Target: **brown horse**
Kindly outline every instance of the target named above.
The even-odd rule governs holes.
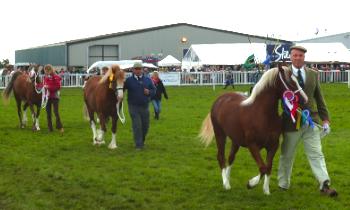
[[[231,189],[229,181],[231,168],[236,154],[240,147],[247,147],[259,167],[259,175],[249,180],[247,187],[252,188],[258,184],[261,178],[265,175],[263,190],[265,194],[269,194],[269,182],[272,166],[273,159],[279,145],[279,139],[282,129],[281,123],[282,123],[281,117],[278,112],[279,102],[285,90],[297,91],[307,102],[307,97],[290,71],[279,66],[279,68],[271,69],[266,72],[254,88],[249,98],[237,93],[226,93],[219,97],[214,103],[209,113],[203,123],[199,136],[206,145],[209,145],[215,135],[218,152],[217,157],[222,173],[223,184],[225,189]],[[228,166],[226,166],[225,153],[225,144],[227,135],[232,141],[231,150],[228,159]],[[260,152],[263,147],[267,150],[266,165],[262,158]]]
[[[26,72],[18,71],[14,72],[11,78],[9,83],[5,89],[3,95],[4,100],[7,102],[12,91],[13,91],[17,106],[17,110],[19,119],[20,127],[23,128],[25,127],[27,121],[26,110],[29,105],[31,111],[33,120],[33,130],[40,130],[39,123],[39,119],[40,111],[42,100],[42,96],[41,92],[37,89],[36,85],[42,83],[38,73],[39,67],[38,65],[32,67],[28,75]],[[24,103],[23,110],[24,110],[22,119],[22,115],[21,104],[22,100]],[[35,113],[34,109],[34,104],[37,108]]]
[[[122,101],[123,97],[123,87],[125,78],[125,74],[123,70],[122,71],[118,65],[113,65],[107,72],[104,76],[94,76],[89,78],[86,83],[84,87],[84,95],[85,107],[87,110],[86,116],[88,114],[93,134],[93,144],[104,144],[104,135],[106,131],[106,123],[109,117],[113,118],[112,119],[112,139],[109,148],[113,149],[117,148],[116,141],[116,137],[117,121],[119,114],[119,105]],[[94,112],[96,112],[100,121],[100,130],[96,131],[96,123],[94,117]],[[121,121],[125,120],[124,116],[119,118]]]

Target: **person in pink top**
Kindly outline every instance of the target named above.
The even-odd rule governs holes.
[[[53,105],[53,109],[56,119],[56,128],[62,133],[64,132],[63,125],[62,125],[59,113],[59,91],[61,87],[61,77],[55,73],[54,69],[53,69],[52,65],[49,64],[44,67],[45,76],[44,79],[44,88],[46,88],[48,92],[48,99],[46,107],[47,117],[48,128],[50,132],[53,131],[52,120],[51,108]]]

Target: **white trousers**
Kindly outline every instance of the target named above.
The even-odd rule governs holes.
[[[304,149],[313,173],[320,184],[320,190],[322,187],[323,182],[330,179],[327,170],[324,156],[322,152],[322,149],[320,136],[320,132],[319,128],[315,126],[314,128],[306,127],[294,132],[287,132],[283,133],[283,139],[281,147],[281,154],[279,162],[278,175],[278,185],[285,189],[289,188],[296,148],[302,138],[304,145]]]

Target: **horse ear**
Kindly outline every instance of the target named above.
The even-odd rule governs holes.
[[[112,66],[112,73],[114,74],[119,71],[120,71],[120,69],[119,65],[116,64]]]
[[[283,65],[280,61],[280,63],[278,63],[278,68],[279,72],[284,73]]]

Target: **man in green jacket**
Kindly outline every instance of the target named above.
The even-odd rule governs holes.
[[[320,135],[320,129],[316,126],[302,126],[297,131],[295,123],[294,124],[289,114],[283,113],[283,141],[281,147],[281,153],[278,171],[278,184],[280,188],[286,190],[289,188],[295,152],[298,142],[302,139],[304,145],[304,149],[313,173],[320,184],[320,189],[321,193],[332,197],[337,195],[336,190],[330,188],[330,179],[327,170],[324,156],[322,150]],[[309,99],[305,105],[301,100],[300,106],[303,110],[308,108],[313,121],[322,125],[323,132],[328,133],[330,132],[328,111],[323,97],[318,79],[318,72],[305,66],[305,54],[307,51],[303,46],[294,46],[290,48],[290,57],[292,65],[287,68],[297,77],[300,85],[303,89]]]

